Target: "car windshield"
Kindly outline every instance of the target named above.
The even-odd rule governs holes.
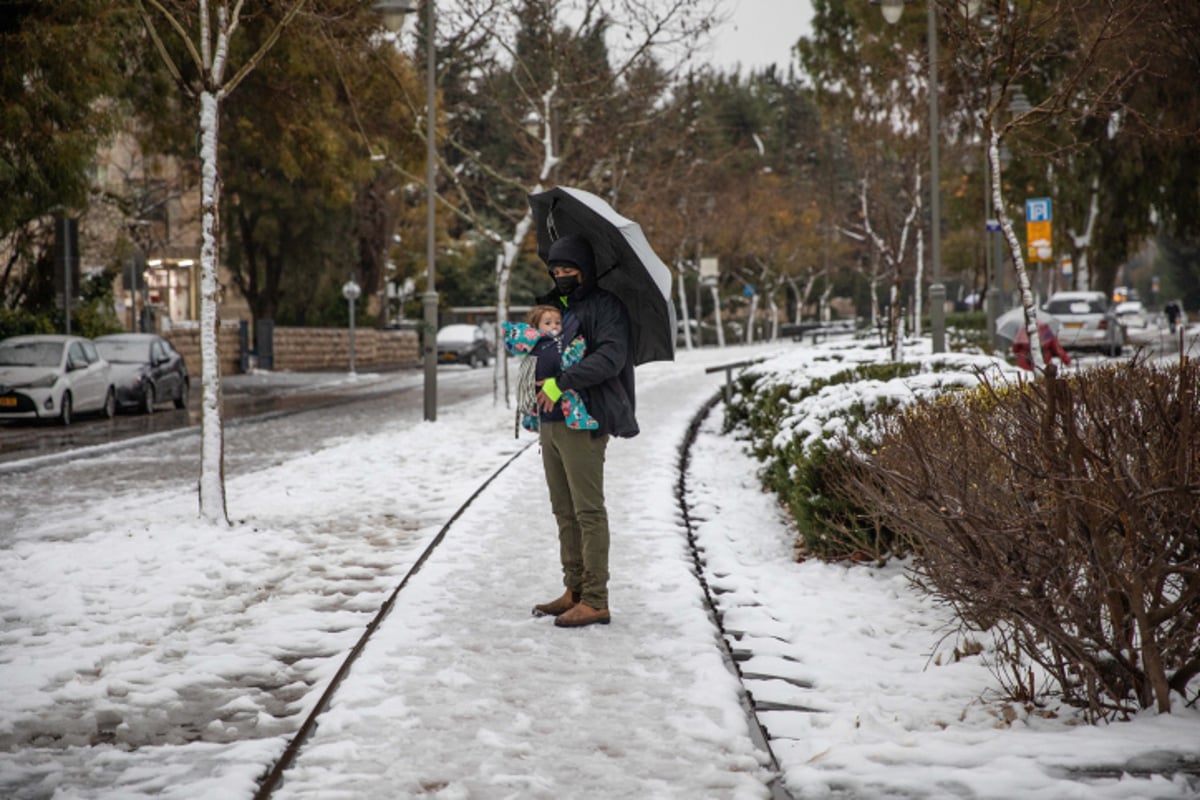
[[[0,366],[57,367],[61,362],[63,347],[62,342],[10,342],[0,344]]]
[[[474,326],[468,325],[450,325],[441,329],[437,335],[437,341],[442,343],[459,342],[470,342],[479,337],[479,329]]]
[[[111,363],[143,363],[148,361],[149,351],[148,343],[140,342],[118,341],[97,341],[96,346],[103,358]]]
[[[1052,314],[1103,314],[1106,310],[1103,302],[1097,300],[1077,299],[1051,299],[1047,307],[1047,311]]]

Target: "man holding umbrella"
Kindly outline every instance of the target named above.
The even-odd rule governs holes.
[[[552,510],[557,523],[565,591],[558,599],[534,606],[534,615],[554,616],[556,627],[576,627],[609,623],[608,589],[609,526],[604,494],[604,460],[609,436],[631,437],[639,433],[635,415],[634,359],[629,318],[623,301],[598,286],[595,256],[590,241],[581,234],[567,234],[552,241],[545,259],[555,289],[537,301],[563,309],[563,330],[577,329],[587,343],[583,359],[558,375],[539,382],[537,400],[540,413],[540,443]],[[593,431],[567,429],[559,401],[566,389],[578,392],[599,426]]]

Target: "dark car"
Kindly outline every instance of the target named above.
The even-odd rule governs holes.
[[[437,333],[437,357],[439,363],[464,364],[473,367],[489,364],[493,345],[486,331],[481,326],[466,324],[452,324],[444,327]]]
[[[94,340],[97,348],[105,360],[109,362],[118,405],[123,408],[134,408],[146,413],[152,413],[158,403],[172,400],[176,408],[186,408],[189,388],[189,377],[183,358],[166,339],[155,334],[130,333],[102,336]]]

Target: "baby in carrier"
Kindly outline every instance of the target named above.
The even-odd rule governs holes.
[[[565,321],[559,308],[548,305],[537,305],[530,310],[526,323],[504,323],[504,344],[507,352],[513,355],[530,357],[522,364],[518,376],[518,413],[521,417],[521,426],[530,431],[539,431],[539,422],[563,421],[572,430],[595,430],[599,423],[588,414],[582,399],[576,391],[567,389],[552,411],[539,413],[535,402],[537,382],[557,376],[582,359],[586,348],[586,342],[573,315],[569,315]]]

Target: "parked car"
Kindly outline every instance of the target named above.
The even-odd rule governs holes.
[[[99,354],[93,342],[83,337],[59,335],[30,335],[13,337],[0,341],[0,419],[57,419],[62,425],[70,425],[75,413],[98,411],[106,418],[112,418],[116,409],[115,390],[110,375],[110,366]]]
[[[1149,315],[1141,302],[1134,300],[1117,303],[1114,310],[1118,321],[1127,331],[1131,328],[1146,328],[1149,324]]]
[[[1064,348],[1079,350],[1097,350],[1114,357],[1120,355],[1125,344],[1124,329],[1119,323],[1114,309],[1109,303],[1105,293],[1092,291],[1066,291],[1054,293],[1050,296],[1044,308],[1062,324],[1058,334],[1060,342]]]
[[[189,376],[183,358],[166,339],[155,334],[145,333],[129,333],[97,337],[95,344],[102,357],[109,362],[118,406],[122,408],[134,408],[146,413],[153,413],[157,403],[172,400],[176,409],[186,408],[189,388]]]
[[[437,334],[437,357],[439,363],[461,363],[473,367],[488,364],[493,353],[493,344],[487,333],[481,326],[468,324],[450,324],[440,329]]]

